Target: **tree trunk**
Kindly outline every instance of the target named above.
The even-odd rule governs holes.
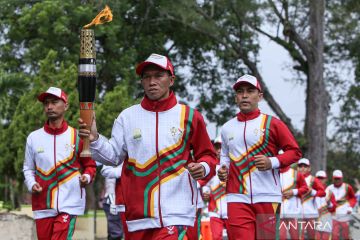
[[[327,139],[326,135],[327,129],[327,120],[329,108],[329,96],[326,88],[323,74],[324,70],[324,60],[323,56],[324,48],[324,16],[325,4],[324,0],[318,0],[316,1],[310,1],[310,38],[311,54],[308,60],[308,65],[309,73],[308,71],[307,100],[306,98],[307,104],[305,126],[305,134],[307,141],[307,150],[305,153],[305,157],[309,158],[312,164],[312,168],[314,172],[320,170],[326,170],[327,146]]]

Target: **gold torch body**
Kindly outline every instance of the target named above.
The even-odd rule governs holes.
[[[82,29],[80,35],[80,53],[78,75],[78,90],[79,94],[80,116],[87,125],[89,130],[90,130],[93,119],[94,113],[94,105],[96,89],[96,57],[95,40],[94,31],[91,29]],[[89,138],[83,138],[83,149],[79,157],[91,157],[90,146]]]

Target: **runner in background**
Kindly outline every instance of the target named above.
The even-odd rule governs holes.
[[[208,209],[210,220],[210,226],[213,240],[223,240],[223,233],[224,229],[228,229],[227,213],[226,190],[226,182],[221,182],[218,176],[214,176],[203,188],[204,200],[208,201]],[[220,158],[221,146],[221,137],[219,136],[215,139],[213,144],[218,158]],[[216,170],[219,170],[220,166],[218,164]]]
[[[281,219],[279,228],[280,234],[280,239],[287,239],[287,234],[289,234],[291,239],[300,239],[300,235],[301,231],[299,225],[297,221],[302,219],[302,212],[301,199],[304,194],[308,192],[308,188],[304,178],[302,174],[298,170],[288,166],[280,169],[280,182],[282,189],[282,201],[280,215],[280,219]]]
[[[356,199],[353,188],[350,184],[343,182],[343,174],[341,170],[334,170],[332,178],[333,182],[327,189],[333,193],[335,197],[336,203],[337,203],[336,208],[335,216],[333,218],[333,226],[332,239],[335,240],[342,239],[350,239],[349,228],[349,222],[352,218],[351,214],[353,213],[353,209],[356,204]]]
[[[334,194],[328,189],[326,191],[326,196],[324,197],[317,197],[315,198],[319,213],[319,217],[317,221],[321,223],[321,225],[317,225],[316,234],[316,239],[319,240],[329,240],[331,239],[332,227],[332,214],[335,212],[336,208],[336,202]],[[322,183],[324,188],[326,189],[326,187],[327,175],[325,171],[321,170],[315,173],[315,175],[318,180]]]
[[[103,207],[107,218],[108,240],[122,240],[123,236],[126,229],[126,223],[122,221],[120,214],[125,212],[125,208],[124,204],[120,202],[122,192],[119,192],[119,188],[122,168],[122,164],[116,167],[103,165],[101,172],[101,174],[105,179],[105,190],[106,190],[104,198]],[[125,225],[125,227],[122,226]]]
[[[315,220],[319,217],[319,213],[317,205],[314,197],[325,197],[325,189],[322,184],[318,179],[311,175],[311,167],[309,159],[305,158],[301,158],[298,163],[298,170],[304,177],[309,190],[302,197],[302,210],[304,225],[303,223],[304,229],[302,229],[302,239],[315,239]]]

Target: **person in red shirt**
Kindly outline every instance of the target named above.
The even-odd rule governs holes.
[[[279,174],[279,169],[290,165],[298,161],[301,156],[301,152],[295,139],[285,124],[275,117],[261,112],[257,106],[264,94],[256,77],[247,74],[237,79],[233,86],[236,103],[240,110],[237,115],[222,126],[221,135],[222,140],[221,159],[221,167],[218,171],[219,180],[226,182],[229,230],[229,239],[274,239],[276,235],[276,225],[282,199],[282,195]],[[280,150],[284,150],[284,154],[278,154]]]
[[[335,215],[333,219],[333,229],[332,234],[333,240],[337,240],[341,238],[344,239],[350,239],[349,228],[349,222],[352,218],[351,216],[353,209],[356,204],[356,199],[354,191],[351,185],[347,183],[343,182],[343,174],[341,170],[335,170],[333,173],[333,183],[326,189],[330,191],[334,194],[337,203]]]
[[[223,230],[228,228],[227,206],[226,197],[226,182],[221,182],[218,176],[214,176],[203,188],[203,195],[205,200],[209,202],[208,206],[208,210],[210,219],[210,226],[213,240],[223,240]],[[218,158],[220,158],[221,146],[221,137],[219,136],[215,139],[213,144]],[[217,165],[217,171],[220,167],[220,165]]]
[[[89,137],[91,154],[95,160],[107,165],[118,165],[124,162],[121,180],[121,187],[125,208],[126,225],[128,229],[130,239],[178,239],[181,230],[194,225],[196,215],[198,194],[196,190],[197,180],[211,178],[215,175],[215,167],[217,163],[216,155],[208,135],[203,117],[198,111],[188,106],[179,103],[174,93],[171,89],[175,82],[175,74],[173,66],[169,58],[159,54],[151,54],[146,60],[137,65],[136,71],[145,94],[142,101],[122,111],[114,122],[110,140],[97,132],[96,121],[93,121],[90,132],[83,120],[79,118],[80,136]]]
[[[80,157],[83,145],[83,141],[79,137],[76,129],[68,125],[65,119],[65,113],[69,106],[67,95],[62,89],[55,87],[50,87],[47,91],[38,95],[38,100],[42,103],[47,119],[43,127],[30,133],[26,141],[25,158],[23,169],[25,179],[25,183],[29,191],[32,192],[32,209],[36,225],[37,237],[40,240],[44,240],[71,239],[74,232],[76,220],[77,216],[84,214],[86,200],[86,196],[85,186],[93,181],[96,171],[96,163],[89,157]]]
[[[298,169],[300,173],[302,173],[309,189],[309,191],[302,196],[303,220],[304,224],[303,225],[302,234],[303,238],[307,233],[307,239],[315,239],[315,221],[319,216],[319,212],[315,201],[315,197],[325,197],[325,190],[322,183],[317,179],[311,175],[311,168],[309,159],[303,158],[298,161]]]
[[[299,232],[298,225],[296,221],[300,218],[302,210],[301,201],[302,196],[308,192],[308,188],[304,178],[302,174],[297,170],[289,166],[280,169],[280,181],[282,189],[283,198],[281,206],[280,217],[281,218],[279,230],[280,232],[280,239],[287,239],[287,233],[289,232],[291,239],[299,239]]]
[[[332,228],[332,215],[335,211],[336,207],[336,202],[334,194],[331,191],[327,190],[326,192],[326,196],[324,197],[316,197],[316,202],[319,212],[319,217],[317,221],[321,222],[321,226],[319,225],[318,225],[316,233],[316,239],[323,240],[329,240],[331,236]],[[316,178],[322,183],[324,188],[326,188],[327,175],[325,171],[321,170],[317,172],[316,173]]]

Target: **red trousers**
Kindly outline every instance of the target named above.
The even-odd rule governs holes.
[[[124,236],[126,240],[161,240],[178,240],[179,235],[182,233],[182,229],[181,229],[177,226],[169,226],[167,227],[150,229],[140,230],[132,232],[128,232],[128,236]]]
[[[316,234],[316,239],[319,240],[331,240],[331,233],[329,232],[317,231]]]
[[[126,222],[125,213],[126,212],[120,212],[120,218],[122,223],[124,236],[125,239],[130,239],[129,236],[129,234]]]
[[[212,236],[212,240],[223,240],[223,228],[228,229],[228,221],[227,219],[223,219],[215,217],[211,217],[210,220],[210,225]]]
[[[62,240],[71,239],[75,229],[76,217],[75,215],[70,215],[66,213],[61,213],[54,217],[39,219],[35,219],[38,240]]]
[[[315,227],[315,223],[314,223],[316,219],[312,219],[313,218],[309,219],[302,219],[303,225],[302,224],[303,229],[301,231],[301,239],[315,239],[316,232]],[[306,238],[305,237],[305,232],[307,233]]]
[[[349,232],[349,226],[348,222],[342,222],[334,220],[333,221],[332,238],[333,240],[337,240],[341,238],[340,237],[343,239],[350,239]]]
[[[282,240],[284,239],[285,240],[287,239],[287,233],[288,231],[290,235],[290,239],[295,240],[301,239],[300,238],[300,226],[299,228],[296,222],[298,220],[289,218],[287,219],[281,219],[279,228],[280,238]]]
[[[278,214],[280,209],[280,203],[260,203],[250,204],[230,202],[228,205],[228,219],[229,227],[228,231],[229,235],[229,240],[240,240],[271,239],[275,239],[277,234],[276,224],[279,224]]]
[[[188,240],[196,240],[200,239],[201,233],[201,217],[202,209],[198,209],[196,215],[195,221],[194,222],[194,226],[192,227],[187,227],[186,234]]]

